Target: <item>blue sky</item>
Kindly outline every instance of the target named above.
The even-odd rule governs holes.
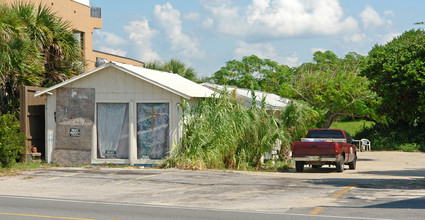
[[[341,57],[350,51],[366,55],[375,44],[384,44],[396,36],[413,28],[424,28],[424,25],[413,25],[419,21],[425,21],[425,1],[421,0],[280,0],[124,0],[90,0],[90,6],[102,7],[103,28],[94,31],[94,49],[140,60],[146,62],[157,59],[164,61],[174,58],[178,59],[195,68],[199,76],[210,76],[224,65],[226,61],[237,59],[254,54],[262,58],[267,58],[292,67],[312,61],[312,56],[315,51],[331,50]]]

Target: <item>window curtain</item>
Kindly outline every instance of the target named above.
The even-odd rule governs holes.
[[[128,159],[129,143],[128,144],[129,132],[129,121],[128,104],[120,103],[99,103],[97,106],[97,122],[98,144],[98,158],[113,159]]]

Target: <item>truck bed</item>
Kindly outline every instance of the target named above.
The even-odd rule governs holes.
[[[336,155],[337,153],[335,150],[335,142],[307,142],[301,141],[303,142],[294,142],[294,146],[296,146],[293,150],[292,154],[295,155],[312,155],[316,156],[329,155]]]

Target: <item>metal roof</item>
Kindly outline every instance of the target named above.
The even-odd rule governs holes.
[[[98,67],[97,68],[72,78],[56,85],[43,90],[36,93],[35,96],[39,96],[50,92],[51,91],[85,77],[106,68],[111,67],[115,68],[134,76],[138,78],[151,83],[168,91],[188,99],[196,97],[210,97],[213,93],[213,91],[201,85],[187,79],[177,74],[148,69],[145,68],[117,62],[110,62],[106,64]]]
[[[286,107],[290,104],[291,100],[280,96],[275,94],[269,93],[262,91],[254,90],[254,91],[256,98],[256,105],[259,107],[264,96],[265,98],[266,105],[266,109],[278,109]],[[250,89],[238,88],[234,86],[226,86],[209,83],[203,83],[200,85],[202,85],[213,90],[219,91],[223,91],[226,87],[227,91],[231,92],[235,91],[238,97],[242,98],[246,101],[250,103],[252,102],[252,98],[251,91]]]

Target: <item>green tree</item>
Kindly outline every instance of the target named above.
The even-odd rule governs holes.
[[[164,63],[158,60],[154,60],[147,63],[146,63],[144,67],[150,69],[173,73],[177,74],[187,79],[197,82],[199,81],[196,76],[196,72],[194,68],[186,65],[186,64],[176,59],[170,59],[170,61],[164,62]]]
[[[82,72],[84,63],[79,43],[74,37],[70,29],[69,23],[63,21],[52,13],[50,8],[24,3],[17,3],[10,6],[3,4],[0,5],[0,92],[0,112],[3,114],[10,112],[16,115],[19,109],[19,98],[18,87],[22,85],[49,86],[67,79]]]
[[[84,64],[80,42],[78,42],[71,31],[71,27],[69,21],[64,21],[54,13],[52,12],[51,8],[40,5],[37,7],[28,3],[20,3],[11,6],[12,13],[16,13],[25,27],[25,31],[33,42],[36,45],[43,57],[44,67],[44,79],[41,85],[50,86],[68,79],[83,72]]]
[[[412,125],[425,122],[425,31],[422,29],[414,29],[405,32],[400,36],[395,38],[390,42],[384,45],[377,45],[370,51],[367,64],[362,71],[363,75],[367,76],[371,81],[372,90],[381,98],[380,103],[379,112],[387,117],[392,123],[408,123]]]
[[[19,100],[18,87],[21,85],[37,85],[42,79],[41,74],[43,70],[43,66],[42,57],[37,46],[26,32],[26,28],[18,14],[14,13],[11,9],[5,5],[0,5],[0,88],[0,113],[3,114],[10,112],[16,113],[19,106]]]
[[[243,57],[241,61],[235,60],[228,61],[225,66],[215,73],[210,79],[213,83],[224,85],[233,85],[238,87],[251,89],[251,84],[255,90],[260,90],[281,95],[287,97],[289,91],[287,88],[286,84],[289,80],[292,74],[291,70],[288,66],[279,64],[275,61],[268,59],[262,59],[254,55]]]
[[[293,81],[290,86],[297,95],[296,97],[305,101],[315,108],[323,116],[323,127],[328,129],[336,118],[343,116],[368,116],[374,114],[370,107],[374,101],[374,94],[368,87],[369,83],[366,77],[358,75],[362,66],[365,58],[359,54],[353,53],[349,53],[342,59],[338,58],[332,51],[321,52],[319,51],[314,54],[314,59],[315,63],[305,63],[299,67]]]

